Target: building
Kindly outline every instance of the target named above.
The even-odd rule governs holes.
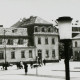
[[[28,38],[27,29],[23,28],[5,28],[1,27],[0,30],[0,63],[5,62],[13,63],[23,61],[27,61],[27,62],[31,61],[35,61],[35,47],[33,46],[28,46]]]
[[[73,60],[80,61],[80,34],[76,35],[78,36],[73,37],[72,41],[72,45],[73,55]]]
[[[73,58],[73,60],[79,60],[80,62],[80,24],[79,20],[75,20],[70,17],[64,16],[59,18],[61,19],[59,21],[57,18],[58,24],[58,28],[59,26],[61,30],[63,30],[63,34],[67,33],[65,34],[67,35],[62,36],[64,35],[60,36],[62,39],[63,40],[65,36],[66,39],[70,39],[71,41],[70,42],[69,53],[71,58]],[[60,32],[62,35],[62,31]],[[65,28],[64,29],[64,27],[65,27]],[[59,35],[60,35],[60,34],[59,33]],[[65,54],[65,53],[64,52],[64,54]]]
[[[72,44],[73,56],[73,60],[80,61],[80,24],[79,20],[74,20],[76,21],[72,22],[72,38],[73,36],[72,40]]]
[[[35,26],[34,29],[34,41],[36,48],[36,52],[37,54],[36,55],[38,56],[38,60],[42,60],[41,61],[45,59],[47,62],[55,61],[59,60],[59,55],[58,42],[58,34],[55,28],[56,27],[50,26],[45,26],[47,25],[43,26]]]
[[[36,17],[31,16],[30,18],[26,19],[25,18],[19,21],[12,26],[10,27],[23,28],[27,28],[28,35],[29,41],[27,42],[29,42],[28,46],[35,46],[36,48],[35,52],[36,50],[36,55],[34,55],[38,58],[38,62],[39,61],[43,62],[41,61],[45,59],[48,63],[49,62],[59,61],[59,55],[58,40],[58,36],[59,38],[58,33],[58,29],[54,26],[53,25],[53,24],[46,21],[39,17],[35,16]]]

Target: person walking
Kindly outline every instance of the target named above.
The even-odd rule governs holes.
[[[3,71],[5,67],[5,63],[2,63]]]
[[[30,65],[32,69],[33,66],[33,62],[31,60]]]
[[[46,60],[44,58],[43,62],[45,66],[46,64]]]
[[[24,63],[25,74],[26,76],[28,71],[28,67],[27,63]]]

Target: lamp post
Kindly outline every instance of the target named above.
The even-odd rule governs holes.
[[[6,62],[7,64],[6,57],[6,45],[5,34],[6,30],[4,30],[4,45],[5,57],[5,70],[7,70],[7,65]]]
[[[66,80],[70,80],[70,76],[69,65],[69,51],[68,53],[69,47],[69,43],[71,42],[72,36],[72,29],[71,25],[72,19],[71,17],[60,17],[57,19],[58,23],[59,31],[60,41],[64,43],[64,47],[65,57],[65,61],[64,59],[65,63],[65,72]]]

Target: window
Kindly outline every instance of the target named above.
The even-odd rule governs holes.
[[[18,41],[18,45],[19,43],[20,45],[24,43],[23,40],[24,39],[19,39]]]
[[[11,31],[14,33],[17,32],[17,29],[15,29]]]
[[[51,28],[48,28],[48,32],[51,32]]]
[[[21,51],[21,58],[25,58],[25,51]]]
[[[46,58],[49,58],[49,50],[46,50]]]
[[[11,52],[11,59],[15,59],[15,52],[13,52],[15,51]]]
[[[77,47],[77,42],[75,42],[75,47]]]
[[[38,27],[35,27],[35,32],[38,32]]]
[[[72,27],[72,31],[80,31],[80,27]]]
[[[52,50],[52,57],[55,58],[55,50]]]
[[[0,51],[0,59],[4,59],[4,52],[2,51]]]
[[[42,28],[42,32],[45,32],[45,30],[46,29]]]
[[[13,45],[13,39],[8,39],[8,43],[6,44],[10,45]]]
[[[55,44],[55,40],[56,39],[52,38],[52,44]]]
[[[38,38],[38,44],[41,44],[41,38]]]
[[[48,38],[45,38],[45,44],[48,44]]]
[[[29,50],[29,58],[32,58],[32,50]]]
[[[0,39],[0,44],[2,44],[2,39]]]

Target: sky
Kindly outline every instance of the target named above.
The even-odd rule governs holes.
[[[80,8],[79,10],[80,6],[80,0],[0,0],[0,25],[4,25],[2,26],[6,28],[11,26],[21,19],[25,17],[25,18],[29,18],[31,16],[38,16],[44,19],[45,20],[50,22],[53,23],[53,21],[59,17],[64,16],[69,16],[73,18],[74,19],[80,19]]]

